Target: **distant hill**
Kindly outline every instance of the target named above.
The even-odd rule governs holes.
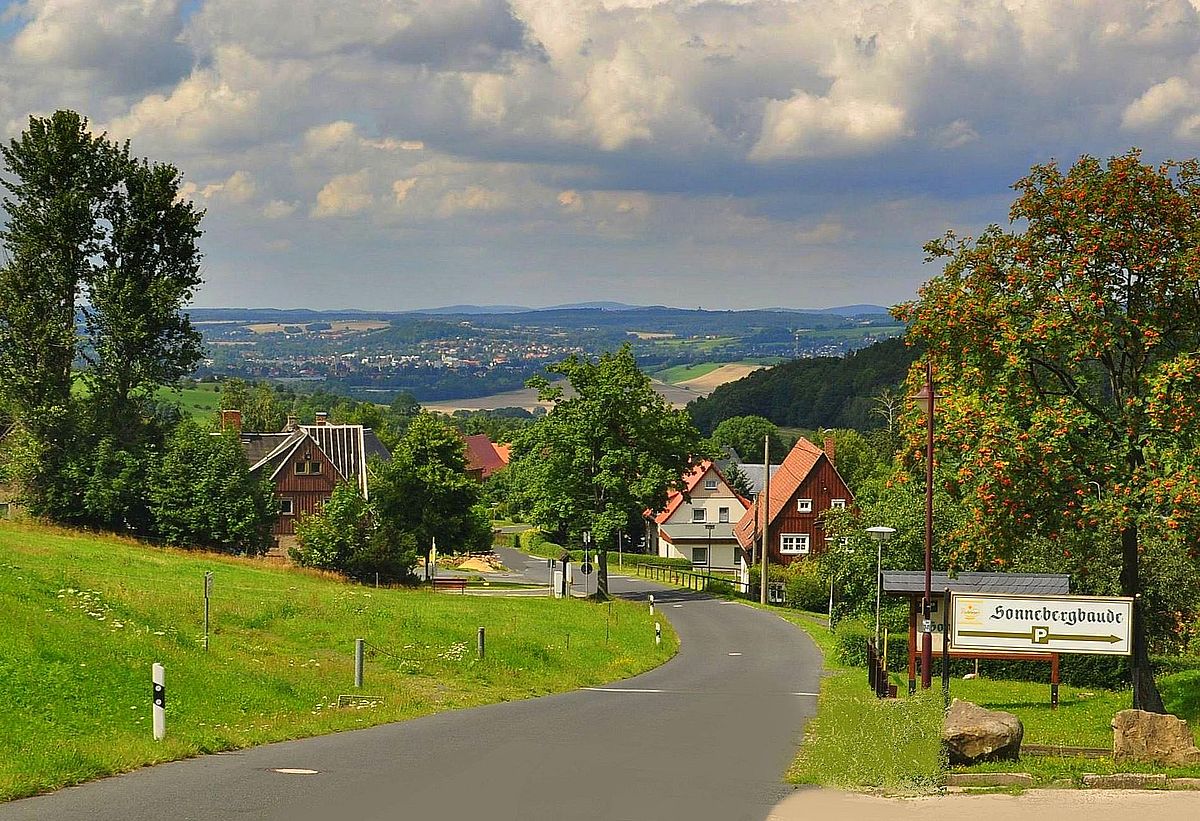
[[[743,415],[760,415],[779,425],[809,428],[828,427],[866,429],[880,427],[880,420],[871,415],[872,399],[882,388],[899,386],[919,352],[897,338],[882,341],[859,350],[845,358],[825,357],[795,360],[755,372],[737,381],[720,386],[707,397],[690,402],[688,409],[699,429],[707,435],[725,418]]]
[[[889,309],[885,307],[871,304],[860,304],[811,310],[810,313],[827,314],[842,316],[861,316],[890,315]]]

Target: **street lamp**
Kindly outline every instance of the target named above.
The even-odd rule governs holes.
[[[924,560],[925,564],[924,595],[922,603],[922,689],[928,689],[931,685],[932,663],[932,622],[931,618],[932,578],[933,509],[935,400],[940,397],[935,393],[931,360],[926,359],[926,383],[912,399],[917,402],[925,415],[927,436],[926,447],[925,522]]]
[[[869,527],[866,532],[874,539],[877,545],[877,570],[876,579],[877,583],[875,617],[875,642],[876,652],[879,652],[880,626],[880,617],[882,574],[881,565],[883,545],[897,532],[894,528],[883,526]]]
[[[712,538],[713,531],[716,525],[712,523],[706,523],[705,527],[707,531],[708,543],[708,547],[706,553],[706,573],[711,574],[711,560]]]

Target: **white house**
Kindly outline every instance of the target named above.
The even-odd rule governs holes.
[[[657,514],[647,513],[648,549],[659,556],[688,559],[696,566],[730,569],[737,567],[740,549],[732,528],[751,506],[750,502],[737,494],[713,462],[706,460],[693,469],[685,478],[683,491],[672,491],[663,510]]]

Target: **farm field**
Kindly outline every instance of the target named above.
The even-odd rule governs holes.
[[[415,589],[375,589],[256,560],[155,548],[127,540],[8,521],[0,522],[0,687],[7,705],[0,717],[0,800],[11,799],[151,764],[206,753],[372,725],[442,711],[590,686],[637,674],[669,659],[678,644],[665,619],[663,645],[654,645],[654,620],[645,609],[619,600],[609,608],[580,600],[460,596]],[[156,661],[166,667],[167,739],[151,740],[150,667]],[[382,699],[373,705],[339,707],[338,695],[353,693],[353,646],[360,636],[368,642],[363,693]],[[210,645],[206,653],[203,638],[203,575],[213,571]],[[473,650],[478,626],[487,628],[487,658],[478,661]]]

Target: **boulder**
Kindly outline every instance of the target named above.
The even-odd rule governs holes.
[[[1186,722],[1173,715],[1167,715],[1132,709],[1119,711],[1110,723],[1114,731],[1113,756],[1115,761],[1134,761],[1158,764],[1164,766],[1185,766],[1200,763],[1200,753]]]
[[[969,702],[954,699],[944,718],[942,733],[942,742],[948,753],[950,763],[959,765],[991,760],[1017,760],[1024,731],[1022,722],[1012,713],[987,710]]]

